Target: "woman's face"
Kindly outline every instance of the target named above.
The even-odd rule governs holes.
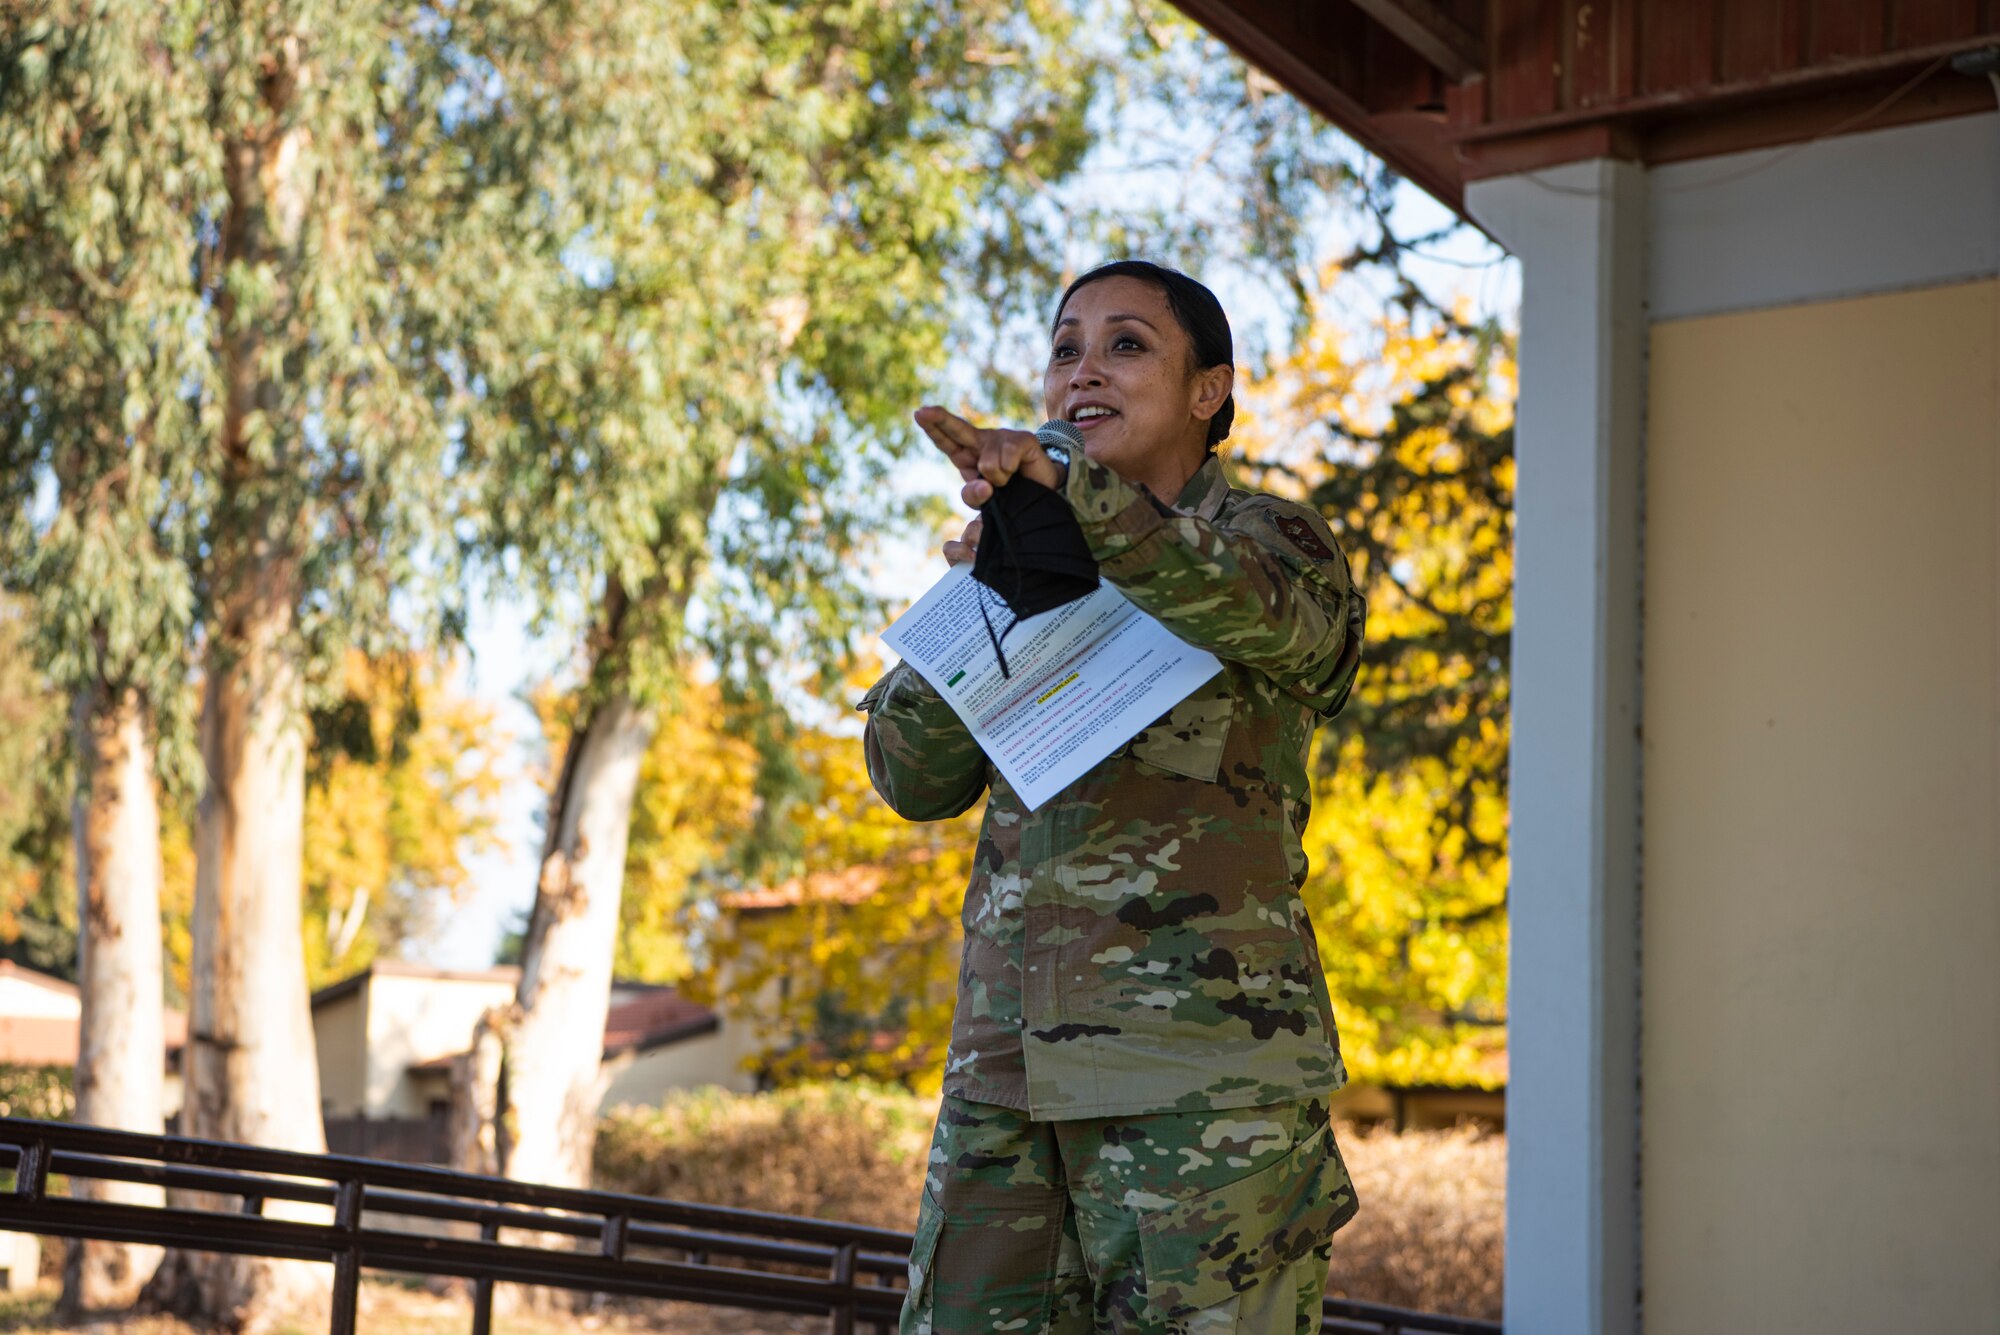
[[[1044,387],[1046,416],[1072,422],[1083,434],[1086,455],[1132,481],[1147,480],[1180,462],[1184,481],[1205,457],[1207,424],[1229,391],[1230,368],[1220,366],[1191,376],[1192,342],[1174,317],[1164,292],[1139,278],[1117,276],[1091,282],[1071,295],[1054,328]]]

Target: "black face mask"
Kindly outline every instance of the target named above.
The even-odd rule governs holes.
[[[1059,493],[1017,474],[980,507],[982,531],[973,566],[973,577],[998,596],[1014,617],[1006,629],[996,634],[983,596],[980,608],[1004,678],[1010,675],[1000,644],[1020,621],[1092,594],[1099,585],[1098,565],[1069,504]]]

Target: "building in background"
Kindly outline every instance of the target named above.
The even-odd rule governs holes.
[[[488,1010],[507,1005],[513,998],[519,970],[507,967],[480,971],[444,970],[380,959],[367,968],[317,991],[310,1000],[320,1072],[322,1109],[328,1119],[442,1119],[449,1108],[450,1059],[470,1049],[475,1025]]]
[[[313,994],[312,1010],[329,1144],[334,1151],[439,1163],[446,1157],[453,1059],[470,1049],[478,1020],[489,1010],[512,1003],[519,974],[513,966],[477,971],[446,970],[380,959],[370,967]],[[603,1043],[606,1082],[605,1107],[628,1103],[657,1103],[673,1089],[713,1085],[745,1093],[756,1083],[748,1064],[757,1051],[749,1025],[728,1023],[722,1016],[664,986],[624,983],[614,985]]]
[[[76,985],[11,961],[0,960],[0,1115],[34,1117],[66,1117],[71,1101],[70,1088],[80,1048],[80,995]],[[44,1242],[33,1234],[0,1231],[0,1293],[28,1293],[39,1281]],[[183,1096],[180,1065],[187,1034],[186,1013],[168,1008],[163,1014],[162,1130],[178,1116]]]
[[[76,985],[10,961],[0,960],[0,1065],[73,1071],[78,1057],[81,1006]],[[169,1121],[178,1115],[182,1097],[180,1063],[187,1036],[186,1013],[170,1008],[163,1012],[164,1052],[163,1116]]]
[[[714,1085],[738,1093],[751,1092],[758,1084],[755,1065],[760,1050],[751,1025],[696,1002],[668,987],[614,984],[612,1008],[607,1016],[604,1056],[608,1084],[603,1106],[659,1103],[668,1090]]]
[[[1506,1326],[1530,1335],[1811,1335],[1827,1331],[2000,1329],[2000,756],[2000,77],[2000,4],[1992,0],[1177,0],[1182,8],[1518,257],[1522,266],[1511,846]]]

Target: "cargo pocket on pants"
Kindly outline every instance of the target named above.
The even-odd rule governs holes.
[[[1143,1212],[1139,1221],[1148,1307],[1157,1319],[1218,1306],[1320,1246],[1357,1211],[1357,1198],[1328,1125],[1323,1126],[1275,1164],[1176,1205]]]
[[[899,1335],[932,1335],[934,1298],[933,1263],[937,1246],[945,1221],[944,1213],[926,1186],[908,1265],[908,1291],[900,1314]]]

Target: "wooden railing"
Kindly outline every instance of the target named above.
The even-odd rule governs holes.
[[[0,1198],[0,1229],[59,1236],[162,1244],[187,1249],[328,1262],[334,1267],[331,1332],[353,1335],[363,1269],[465,1278],[474,1282],[473,1331],[488,1335],[496,1282],[772,1311],[826,1314],[833,1335],[851,1335],[858,1323],[886,1333],[896,1325],[911,1238],[907,1234],[849,1224],[611,1193],[566,1189],[357,1157],[310,1155],[176,1137],[141,1135],[70,1124],[0,1117],[0,1168],[15,1171],[14,1191]],[[1321,1330],[1359,1335],[1501,1335],[1495,1323],[1328,1298]],[[56,1178],[151,1183],[168,1189],[168,1204],[155,1206],[86,1199],[52,1189]]]

